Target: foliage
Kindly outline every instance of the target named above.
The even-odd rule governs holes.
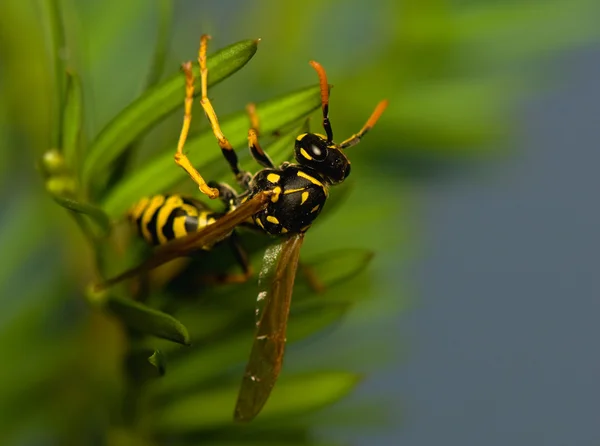
[[[140,444],[266,444],[314,444],[311,412],[341,398],[353,389],[371,357],[353,354],[358,366],[338,365],[328,349],[312,344],[311,358],[323,367],[294,363],[292,347],[282,378],[263,414],[250,426],[232,426],[231,416],[241,373],[251,342],[256,283],[209,288],[192,283],[195,272],[233,268],[227,253],[218,251],[184,266],[179,280],[166,288],[156,287],[144,301],[131,301],[132,289],[124,286],[101,296],[84,291],[93,280],[122,270],[145,254],[142,246],[125,236],[119,221],[125,209],[143,195],[169,190],[193,192],[193,186],[171,160],[182,115],[183,77],[175,70],[179,61],[194,58],[199,34],[209,31],[215,37],[209,62],[211,90],[224,130],[236,148],[245,146],[247,120],[241,106],[257,100],[266,149],[278,163],[288,158],[292,140],[319,104],[318,87],[297,88],[316,79],[304,61],[321,60],[333,83],[331,113],[336,140],[357,130],[379,98],[387,97],[392,105],[364,143],[352,151],[354,183],[336,188],[320,221],[308,234],[303,256],[327,286],[326,293],[315,297],[300,274],[290,321],[290,341],[301,341],[331,326],[367,300],[382,298],[386,312],[395,311],[404,292],[392,283],[394,266],[410,251],[409,196],[402,187],[407,172],[413,177],[438,164],[480,155],[510,133],[512,112],[534,83],[549,85],[540,75],[556,51],[586,43],[597,37],[595,0],[522,2],[413,0],[372,3],[304,2],[301,10],[284,1],[234,2],[235,15],[219,15],[223,5],[162,0],[150,6],[144,0],[92,2],[69,0],[32,0],[0,5],[0,84],[0,183],[4,211],[0,218],[0,240],[5,254],[0,265],[0,344],[7,359],[0,381],[1,444]],[[192,137],[186,147],[192,162],[210,179],[228,179],[229,171],[197,106]],[[257,268],[265,239],[246,234],[244,241]],[[256,51],[257,42],[248,38],[263,37],[256,60],[215,90],[211,88],[244,66]],[[258,168],[240,151],[241,163],[251,171]],[[364,271],[375,249],[374,267]]]

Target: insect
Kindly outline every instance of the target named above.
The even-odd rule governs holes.
[[[242,192],[238,194],[232,187],[223,183],[207,183],[190,162],[183,150],[190,124],[194,87],[194,79],[190,62],[183,64],[186,80],[185,115],[174,162],[186,171],[202,192],[211,198],[220,198],[226,205],[226,212],[219,214],[212,213],[180,196],[157,196],[134,207],[133,215],[146,239],[159,244],[153,255],[137,266],[98,285],[97,288],[104,288],[200,249],[209,249],[217,243],[230,239],[239,225],[250,225],[266,233],[280,238],[280,242],[266,250],[259,278],[258,308],[255,338],[242,381],[233,417],[238,421],[251,421],[262,409],[270,394],[281,370],[286,340],[286,328],[295,277],[298,268],[300,251],[306,232],[322,210],[328,196],[329,186],[343,182],[350,173],[350,163],[343,150],[358,144],[363,136],[372,128],[387,106],[387,100],[381,101],[360,131],[337,145],[333,140],[333,134],[328,115],[329,97],[329,86],[324,68],[317,62],[309,62],[318,74],[320,84],[324,135],[316,133],[303,133],[295,139],[295,163],[286,162],[276,167],[259,144],[257,132],[258,120],[253,108],[249,108],[252,127],[248,132],[249,149],[252,156],[263,168],[253,175],[241,169],[235,152],[220,128],[216,113],[207,95],[207,78],[206,53],[209,36],[203,35],[200,41],[199,60],[201,79],[201,103],[224,157],[228,163]],[[243,277],[248,275],[248,269],[244,269]]]

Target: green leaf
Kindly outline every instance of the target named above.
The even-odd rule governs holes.
[[[143,91],[146,91],[157,84],[163,72],[165,61],[170,39],[170,32],[172,24],[173,14],[173,7],[172,0],[160,0],[157,5],[158,9],[157,40],[154,49],[154,53]],[[140,139],[136,139],[124,149],[120,155],[113,162],[113,167],[104,188],[109,189],[125,175],[130,169],[132,160],[139,149],[140,145]]]
[[[162,154],[133,173],[123,181],[114,187],[102,205],[103,209],[111,216],[116,218],[123,214],[127,208],[142,196],[163,192],[176,183],[185,179],[187,175],[183,170],[177,167],[173,160],[174,150],[173,146],[165,149]],[[257,113],[261,121],[261,134],[268,134],[273,132],[304,118],[320,106],[320,90],[318,86],[312,86],[279,98],[274,99],[257,104]],[[213,134],[211,130],[207,130],[195,138],[189,140],[186,146],[186,150],[193,165],[202,166],[215,162],[226,169],[227,165],[221,154]],[[222,130],[234,147],[247,146],[248,114],[244,111],[222,120],[221,125]],[[201,175],[204,169],[200,168]]]
[[[314,271],[317,279],[323,286],[329,287],[346,280],[364,271],[373,258],[374,254],[371,250],[357,248],[332,251],[316,256],[312,259],[303,261],[304,268],[308,267],[310,271]]]
[[[54,72],[54,85],[56,94],[53,105],[53,115],[57,120],[52,127],[51,143],[53,147],[58,147],[61,141],[60,132],[62,123],[59,120],[62,115],[65,87],[65,66],[63,54],[65,50],[65,32],[60,10],[60,5],[58,0],[46,0],[39,3],[42,17],[42,21],[45,25],[46,33],[46,38],[50,43],[48,46],[51,52],[50,58]]]
[[[163,71],[170,40],[173,16],[173,0],[160,0],[157,5],[158,11],[158,26],[157,39],[151,65],[146,83],[146,88],[154,86],[160,78]]]
[[[217,377],[225,370],[246,361],[250,352],[253,336],[253,326],[249,324],[245,327],[240,328],[239,333],[225,340],[212,344],[206,344],[200,349],[194,349],[190,351],[183,357],[170,361],[169,372],[160,382],[156,382],[150,391],[153,396],[161,396],[165,397],[175,392],[180,392]],[[325,299],[321,299],[318,303],[312,302],[300,311],[294,311],[293,304],[288,326],[287,339],[291,342],[299,341],[327,327],[332,323],[340,319],[350,309],[350,304],[341,302],[328,303]]]
[[[152,355],[148,359],[149,363],[156,368],[160,376],[164,375],[166,371],[166,361],[163,353],[159,350],[155,350]]]
[[[111,226],[110,220],[103,210],[90,204],[78,201],[71,198],[64,197],[57,195],[53,195],[53,199],[60,205],[79,214],[83,214],[88,216],[102,230],[104,234],[108,234],[110,232]]]
[[[306,413],[337,401],[347,395],[357,385],[361,378],[358,374],[346,372],[314,372],[295,375],[289,378],[282,377],[259,417],[261,421],[271,418]]]
[[[64,157],[67,164],[73,172],[78,172],[79,158],[80,154],[79,152],[80,136],[83,123],[83,104],[81,79],[75,72],[67,72],[67,81],[65,105],[63,110],[62,135],[61,149]]]
[[[191,345],[187,328],[180,322],[170,315],[146,306],[130,299],[124,299],[114,296],[110,296],[106,303],[109,310],[121,319],[126,326],[140,332],[152,335],[186,345]]]
[[[129,144],[142,135],[157,122],[171,112],[179,107],[183,108],[185,85],[185,79],[183,75],[177,74],[151,89],[131,104],[112,120],[100,133],[91,146],[83,168],[82,178],[83,184],[88,185],[97,173],[103,170],[123,152]],[[210,74],[208,81],[208,86],[213,86],[237,71],[246,64],[255,53],[257,48],[257,40],[246,40],[229,46],[208,57],[207,64]],[[199,87],[199,67],[194,65],[194,74],[198,77],[196,83]]]
[[[274,389],[272,394],[264,409],[258,417],[256,422],[262,422],[281,417],[306,413],[337,401],[349,393],[359,381],[360,377],[355,374],[344,372],[319,372],[315,373],[295,375],[291,377],[283,377]],[[233,409],[239,388],[235,385],[224,388],[205,390],[180,398],[157,409],[153,417],[153,424],[156,430],[162,433],[180,433],[218,427],[232,423]]]

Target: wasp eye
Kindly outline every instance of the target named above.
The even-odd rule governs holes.
[[[349,164],[348,163],[345,169],[344,175],[344,179],[348,177],[350,173],[351,169],[351,165]]]
[[[324,147],[319,147],[319,146],[315,144],[311,144],[307,147],[307,151],[311,158],[316,161],[324,161],[327,155],[327,149]]]

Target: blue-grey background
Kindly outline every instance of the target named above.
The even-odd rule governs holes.
[[[361,390],[366,396],[374,391],[390,397],[395,427],[385,434],[375,433],[361,438],[361,444],[456,445],[591,445],[600,442],[599,405],[600,397],[598,340],[600,336],[600,277],[598,273],[600,212],[594,203],[600,186],[600,147],[597,142],[600,129],[600,51],[589,47],[560,58],[561,87],[541,95],[516,112],[515,117],[520,123],[519,138],[511,145],[512,155],[502,162],[483,164],[465,175],[457,175],[418,188],[421,254],[412,266],[398,268],[400,280],[408,280],[418,291],[414,306],[400,316],[387,334],[410,345],[408,355],[403,347],[395,352],[401,360],[386,371],[371,375]]]

